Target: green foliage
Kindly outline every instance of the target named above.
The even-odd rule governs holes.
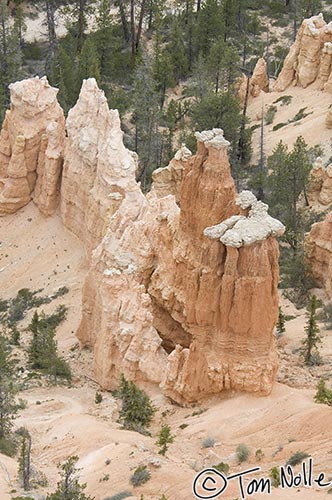
[[[125,429],[141,432],[146,432],[146,428],[149,427],[156,410],[147,394],[141,389],[140,390],[133,381],[129,381],[121,374],[120,384],[116,395],[123,401],[119,415],[119,419]]]
[[[317,391],[314,397],[314,400],[318,403],[326,404],[327,405],[332,406],[332,390],[328,389],[326,386],[325,381],[322,379],[318,382],[317,387]]]
[[[275,466],[276,467],[271,468],[269,474],[269,478],[270,476],[272,486],[276,488],[280,486],[281,482],[280,477],[280,472],[279,468]]]
[[[23,486],[24,490],[30,490],[31,468],[31,438],[30,434],[26,428],[22,428],[20,434],[22,438],[20,450],[20,454],[18,464],[19,464],[18,469],[19,476],[22,481]]]
[[[70,368],[63,358],[59,357],[57,353],[57,344],[55,338],[55,329],[58,324],[65,319],[66,309],[64,306],[59,306],[55,314],[47,316],[43,313],[39,316],[36,310],[28,329],[32,334],[32,336],[28,350],[30,366],[34,369],[41,370],[52,377],[56,381],[59,377],[71,381],[71,373]]]
[[[255,453],[255,457],[257,461],[261,461],[264,457],[264,454],[262,450],[261,449],[257,449]]]
[[[222,462],[218,463],[220,464],[214,465],[212,467],[220,472],[225,474],[227,475],[230,469],[230,466],[226,463]]]
[[[236,455],[239,463],[245,462],[248,458],[250,454],[250,451],[248,447],[244,444],[240,444],[236,449]]]
[[[161,429],[157,437],[156,445],[160,447],[160,449],[158,453],[164,456],[166,453],[168,449],[169,444],[173,443],[174,442],[174,438],[175,436],[171,434],[171,429],[168,424],[164,424]]]
[[[15,400],[15,396],[17,389],[14,382],[15,378],[14,365],[7,339],[2,335],[0,335],[0,449],[3,453],[7,453],[11,454],[13,449],[16,447],[12,440],[12,436],[11,432],[14,418],[15,418],[18,408]]]
[[[285,323],[285,316],[280,306],[279,305],[278,321],[276,327],[276,332],[277,336],[281,336],[282,335],[286,332]]]
[[[272,215],[285,223],[286,229],[283,240],[286,244],[281,247],[281,261],[282,287],[293,289],[295,293],[293,299],[300,306],[308,295],[308,291],[313,284],[305,262],[304,245],[304,234],[307,229],[307,218],[306,211],[301,205],[300,200],[301,194],[306,201],[306,188],[312,163],[310,150],[301,135],[296,141],[291,151],[280,141],[267,160],[269,175],[266,182],[266,197]]]
[[[202,448],[207,448],[214,447],[216,440],[214,438],[208,437],[209,438],[205,438],[202,442]]]
[[[301,451],[298,451],[292,455],[288,460],[286,464],[286,465],[295,466],[299,464],[304,460],[310,456],[305,452]]]
[[[316,296],[312,295],[309,302],[307,306],[306,312],[307,322],[305,328],[306,337],[303,341],[304,350],[303,351],[304,360],[307,365],[312,365],[317,363],[314,362],[315,358],[313,356],[316,351],[317,353],[317,346],[321,341],[319,334],[319,329],[317,321],[317,315],[318,301]]]
[[[95,402],[96,404],[100,404],[102,402],[103,398],[102,394],[98,391],[97,391],[95,395]]]
[[[277,112],[277,107],[273,105],[270,105],[265,115],[265,121],[267,125],[271,124],[274,120],[275,116]]]
[[[184,429],[189,426],[187,425],[189,424],[182,423],[184,424],[182,424],[178,427],[183,430]]]
[[[95,78],[98,84],[100,85],[100,62],[98,56],[96,47],[92,37],[88,37],[85,41],[83,45],[79,60],[79,72],[80,80],[91,78]]]
[[[78,456],[71,456],[62,464],[58,466],[60,472],[61,480],[58,482],[56,491],[46,497],[46,500],[94,500],[94,497],[87,496],[84,492],[85,487],[86,489],[86,484],[80,484],[76,474],[80,471],[76,466],[78,460]]]
[[[123,491],[111,496],[112,497],[107,497],[102,500],[124,500],[124,499],[132,496],[132,493],[128,491]]]
[[[288,124],[289,123],[284,123],[283,122],[276,124],[273,128],[273,129],[271,130],[276,131],[282,128]]]
[[[133,475],[131,476],[130,481],[133,486],[136,487],[146,483],[151,477],[151,474],[147,467],[143,465],[136,468]]]
[[[288,95],[284,95],[282,96],[281,96],[274,101],[273,104],[281,103],[282,106],[285,106],[290,104],[292,100],[293,96]]]

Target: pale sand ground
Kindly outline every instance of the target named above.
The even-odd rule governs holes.
[[[93,403],[97,386],[83,375],[91,375],[91,353],[70,350],[76,343],[74,332],[79,322],[81,286],[85,271],[83,250],[77,239],[63,228],[59,216],[45,219],[32,203],[17,214],[0,219],[0,297],[11,298],[21,287],[44,288],[43,294],[51,294],[64,284],[70,288],[69,294],[41,308],[52,311],[58,303],[65,302],[69,307],[68,319],[58,330],[59,349],[71,362],[75,375],[73,388],[55,387],[34,387],[20,394],[29,403],[15,422],[16,426],[27,425],[33,437],[33,464],[47,475],[52,491],[58,478],[56,464],[72,454],[79,454],[82,480],[88,483],[88,491],[99,500],[123,490],[135,491],[137,498],[144,492],[144,500],[157,500],[164,492],[168,500],[186,500],[192,498],[191,485],[197,470],[224,461],[230,464],[232,472],[258,465],[253,454],[260,447],[265,456],[260,465],[265,476],[272,466],[284,464],[291,454],[301,449],[313,455],[316,472],[325,471],[331,477],[331,439],[332,413],[331,408],[313,403],[314,387],[299,389],[277,383],[270,397],[260,398],[249,395],[229,395],[223,399],[214,399],[202,402],[199,408],[209,408],[203,414],[192,416],[193,409],[175,407],[169,404],[155,387],[147,388],[155,403],[160,409],[151,430],[153,437],[146,437],[139,434],[121,430],[117,422],[117,403],[110,394],[104,393],[103,402],[98,406]],[[7,493],[14,489],[20,491],[17,482],[17,462],[0,455],[0,499],[8,500],[12,497]],[[298,344],[303,337],[304,312],[296,312],[291,304],[283,300],[285,313],[300,315],[287,323],[287,334],[283,340],[287,350]],[[138,465],[148,463],[153,456],[161,460],[161,468],[150,465],[152,479],[142,487],[134,489],[129,482],[129,477]],[[297,499],[328,498],[326,491],[297,488],[290,490],[273,490],[270,499]],[[176,436],[166,458],[160,457],[154,440],[162,421],[168,422]],[[252,451],[252,456],[244,466],[237,465],[234,453],[239,443],[246,443]],[[223,498],[231,500],[239,497],[238,486],[232,483]],[[202,440],[213,436],[217,444],[211,449],[202,449]],[[331,336],[327,333],[326,348],[330,349]],[[169,413],[163,420],[160,412],[166,409]],[[109,481],[101,481],[105,474],[109,475]],[[178,428],[183,423],[189,425],[184,429]],[[26,334],[21,342],[26,345]],[[296,366],[291,366],[290,371],[296,371]],[[109,465],[104,464],[107,459],[111,460]],[[258,499],[266,496],[254,495]]]
[[[328,160],[332,153],[331,147],[332,141],[332,131],[325,126],[325,118],[328,110],[332,103],[332,96],[327,92],[320,91],[315,84],[314,84],[305,89],[291,86],[283,92],[279,93],[274,92],[266,93],[262,92],[259,96],[251,100],[248,109],[248,115],[250,119],[250,126],[257,124],[260,125],[262,108],[262,104],[265,111],[280,97],[284,95],[292,96],[291,104],[282,106],[281,103],[274,104],[278,109],[272,124],[264,126],[264,148],[266,156],[270,155],[272,151],[281,140],[287,145],[291,147],[296,140],[298,136],[302,136],[309,146],[321,145],[324,149],[323,160]],[[273,127],[279,123],[285,123],[294,118],[301,108],[306,108],[304,112],[310,114],[302,120],[289,124],[273,132]],[[260,137],[260,127],[253,132],[253,148],[256,153],[253,157],[253,163],[258,160]]]

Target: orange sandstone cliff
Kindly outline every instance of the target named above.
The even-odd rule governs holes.
[[[12,85],[12,108],[7,114],[0,138],[1,163],[0,198],[0,213],[13,212],[33,199],[46,216],[55,211],[59,190],[63,223],[82,240],[91,266],[84,284],[82,318],[77,335],[83,345],[94,350],[94,375],[103,388],[116,388],[121,371],[130,379],[158,383],[166,395],[181,404],[196,401],[204,396],[230,389],[269,394],[278,366],[273,333],[278,313],[278,244],[275,237],[283,233],[283,225],[268,215],[268,207],[248,191],[236,193],[228,159],[228,143],[219,129],[197,133],[198,152],[194,156],[183,145],[168,167],[155,171],[151,192],[145,197],[136,181],[137,156],[124,147],[118,111],[109,110],[105,96],[93,79],[84,81],[78,102],[68,115],[66,138],[62,111],[56,100],[56,91],[43,79],[30,79]]]
[[[63,159],[63,154],[65,135],[65,124],[64,115],[56,97],[58,90],[50,86],[45,78],[39,79],[38,77],[13,83],[10,87],[11,99],[11,106],[5,117],[0,136],[0,216],[14,212],[28,203],[32,198],[43,214],[50,215],[55,211],[59,200],[60,178]]]

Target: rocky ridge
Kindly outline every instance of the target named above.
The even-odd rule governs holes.
[[[78,102],[68,115],[61,189],[61,213],[64,224],[83,241],[91,265],[83,289],[83,317],[77,334],[82,344],[93,349],[95,377],[105,389],[116,387],[121,371],[130,379],[151,381],[161,385],[165,394],[181,404],[194,401],[204,396],[231,389],[268,394],[272,387],[278,364],[274,346],[273,330],[278,316],[278,246],[275,236],[282,234],[283,226],[268,215],[266,206],[248,192],[236,194],[228,160],[228,144],[221,129],[196,133],[198,148],[194,156],[183,146],[167,168],[155,172],[152,190],[146,198],[135,179],[136,156],[124,147],[118,112],[108,109],[106,98],[92,78],[84,82]],[[50,199],[48,186],[58,186],[61,166],[59,161],[56,181],[48,182],[45,168],[48,146],[45,149],[44,128],[40,126],[37,140],[39,164],[29,157],[27,171],[34,172],[29,194],[46,215],[56,207],[41,201]],[[62,123],[55,92],[44,79],[33,79],[15,84],[15,88],[34,87],[37,98],[47,102],[44,124],[48,122],[50,105],[56,113],[57,123]],[[55,133],[59,128],[51,125],[47,144],[54,148],[59,142]],[[27,112],[23,109],[19,112],[34,124],[35,115],[27,104]],[[15,92],[9,117],[16,117]],[[2,134],[6,135],[7,129],[11,123],[7,116]],[[22,205],[18,203],[10,208],[17,210]],[[257,310],[264,311],[264,316],[257,314]]]
[[[324,90],[331,93],[332,91],[332,22],[327,24],[324,19],[322,14],[319,14],[303,21],[296,38],[284,62],[283,67],[274,86],[274,90],[281,92],[291,85],[297,85],[305,88],[309,85],[315,83],[320,90]]]

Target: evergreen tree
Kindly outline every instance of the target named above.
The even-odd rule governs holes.
[[[100,84],[100,66],[98,57],[95,45],[93,41],[92,37],[88,37],[85,41],[80,55],[79,64],[79,73],[81,83],[85,79],[91,78],[95,78],[99,86]]]
[[[322,378],[318,383],[317,386],[317,391],[315,395],[314,399],[317,403],[321,403],[326,404],[330,406],[332,405],[332,391],[328,389],[327,388],[325,382]]]
[[[13,424],[13,419],[15,418],[18,408],[15,399],[16,389],[14,381],[15,377],[14,368],[14,363],[10,355],[10,350],[6,338],[2,335],[0,335],[0,441],[3,439],[7,439],[10,435]]]
[[[60,471],[61,480],[58,482],[56,491],[46,497],[46,500],[94,500],[94,497],[87,496],[84,492],[85,487],[86,489],[86,484],[80,484],[77,475],[79,471],[76,466],[78,460],[78,456],[70,456],[64,463],[59,465],[58,467]]]
[[[96,27],[97,31],[95,35],[95,41],[97,52],[99,57],[100,65],[100,72],[102,80],[109,73],[109,65],[110,55],[113,49],[112,44],[113,41],[112,36],[112,26],[113,20],[112,16],[110,12],[110,0],[100,0],[96,19]],[[113,58],[115,54],[113,52],[112,56]]]
[[[215,93],[217,93],[221,90],[230,90],[239,74],[238,66],[239,58],[237,51],[232,47],[228,46],[223,39],[219,38],[217,42],[211,47],[207,60],[209,71],[214,83]]]
[[[143,390],[139,389],[135,383],[131,381],[127,381],[123,374],[121,376],[119,388],[117,394],[122,400],[122,404],[119,416],[119,420],[123,423],[124,428],[141,432],[145,432],[145,430],[150,424],[156,409],[152,404],[151,400]]]
[[[158,438],[156,443],[160,448],[159,452],[158,453],[164,456],[166,453],[168,449],[169,444],[173,443],[174,441],[174,437],[176,437],[171,434],[171,430],[170,427],[166,424],[164,424],[161,429],[158,435]]]
[[[285,324],[285,316],[280,306],[279,307],[278,321],[276,327],[276,332],[278,336],[279,336],[283,335],[286,331]]]
[[[315,355],[317,352],[317,346],[321,341],[319,334],[319,329],[317,321],[317,311],[318,303],[316,295],[312,295],[306,311],[307,322],[305,328],[306,337],[303,342],[304,348],[303,354],[306,364],[309,365],[314,364]]]
[[[169,42],[167,45],[167,49],[169,56],[171,60],[171,64],[173,69],[173,75],[174,79],[178,82],[188,74],[189,66],[187,53],[184,41],[184,36],[182,28],[181,30],[181,25],[178,19],[175,19],[172,26],[169,38]]]
[[[31,445],[32,443],[30,434],[26,428],[23,428],[20,433],[22,437],[19,460],[19,474],[22,480],[24,490],[30,490],[31,468]]]
[[[156,91],[151,62],[148,56],[144,54],[141,61],[136,70],[134,76],[133,101],[133,108],[134,110],[133,119],[135,126],[135,151],[138,153],[140,161],[140,170],[138,176],[138,180],[142,182],[142,187],[145,191],[149,186],[151,182],[151,174],[158,164],[161,146],[160,141],[161,139],[158,128],[159,124],[159,116],[158,95]]]

